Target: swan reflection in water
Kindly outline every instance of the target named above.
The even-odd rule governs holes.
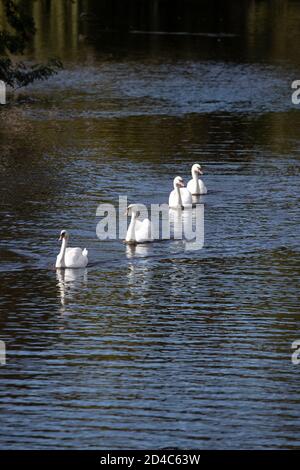
[[[147,257],[149,254],[150,247],[149,244],[148,244],[144,243],[146,244],[126,245],[126,257],[129,259],[137,257]]]
[[[126,245],[126,256],[128,259],[137,258],[147,258],[150,253],[160,251],[158,247],[163,242],[167,242],[171,240],[186,250],[198,250],[203,247],[204,239],[204,204],[201,200],[201,196],[193,196],[193,208],[177,209],[170,208],[166,211],[163,211],[161,221],[155,218],[152,222],[152,229],[156,228],[152,234],[152,243],[138,243]]]
[[[60,298],[62,306],[65,307],[66,303],[73,298],[74,294],[82,290],[82,286],[87,286],[88,277],[86,268],[73,269],[71,268],[67,268],[63,269],[56,269],[57,284],[59,291]]]
[[[149,256],[149,252],[151,248],[151,244],[149,242],[148,244],[126,245],[126,256],[129,260],[128,267],[127,278],[130,295],[129,302],[132,303],[134,298],[142,302],[146,300],[151,284],[151,279],[153,275],[153,269],[151,259]]]
[[[196,206],[190,209],[181,210],[179,209],[170,209],[169,212],[170,234],[172,239],[177,240],[182,240],[184,244],[184,248],[187,250],[195,250],[203,248],[204,238],[204,204],[200,202],[200,197],[197,195],[195,202]]]

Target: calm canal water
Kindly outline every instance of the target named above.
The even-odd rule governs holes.
[[[58,76],[20,91],[0,113],[0,337],[7,345],[7,365],[0,368],[0,445],[2,449],[124,448],[155,449],[167,447],[211,449],[300,448],[299,366],[291,364],[292,342],[299,338],[299,290],[300,112],[291,102],[291,81],[300,78],[300,68],[292,45],[299,42],[300,5],[289,1],[283,11],[272,9],[268,2],[250,2],[241,28],[240,16],[225,24],[223,37],[217,27],[198,35],[100,34],[94,23],[81,19],[77,27],[78,3],[72,4],[73,23],[66,22],[67,11],[56,12],[61,2],[52,2],[54,10],[43,17],[43,10],[34,10],[39,33],[27,55],[39,60],[53,52],[62,56],[66,67]],[[202,163],[209,194],[203,198],[205,209],[205,245],[201,251],[185,251],[183,241],[163,242],[130,250],[119,240],[99,241],[96,236],[96,207],[103,202],[117,203],[119,195],[126,195],[129,202],[167,202],[173,179],[178,173],[187,179],[193,162]],[[89,248],[90,266],[84,270],[56,272],[53,266],[59,249],[58,236],[62,228],[70,230],[72,245]],[[277,28],[279,17],[286,27],[284,33]]]

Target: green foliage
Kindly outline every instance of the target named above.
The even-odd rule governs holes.
[[[16,54],[23,54],[26,46],[36,32],[33,19],[26,11],[24,4],[21,2],[16,3],[16,0],[0,0],[3,4],[7,22],[11,31],[4,30],[0,30],[0,79],[12,87],[21,87],[29,84],[36,80],[43,80],[58,72],[62,65],[60,61],[56,59],[49,60],[47,64],[37,64],[30,66],[24,64],[23,62],[14,64],[11,55]]]
[[[30,66],[20,62],[13,66],[11,59],[6,57],[2,58],[0,56],[0,80],[2,80],[7,84],[14,88],[19,87],[23,87],[28,85],[36,80],[43,80],[48,78],[52,75],[58,72],[58,71],[62,66],[61,61],[54,59],[49,60],[47,64],[37,64]]]

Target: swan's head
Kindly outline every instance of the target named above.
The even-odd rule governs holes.
[[[134,214],[135,214],[137,218],[140,214],[139,208],[138,204],[132,204],[128,206],[126,211],[125,214],[125,215],[132,216]]]
[[[59,241],[62,241],[63,239],[67,239],[69,238],[69,234],[66,230],[62,230],[60,233]]]
[[[173,183],[175,190],[177,187],[181,188],[179,187],[184,187],[184,181],[182,177],[178,176],[174,179]]]
[[[203,170],[202,172],[201,165],[199,164],[194,164],[192,167],[191,172],[193,176],[194,173],[198,173],[199,175],[203,175]]]

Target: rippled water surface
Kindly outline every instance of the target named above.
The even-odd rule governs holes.
[[[223,51],[211,60],[199,56],[195,45],[195,53],[170,53],[163,38],[152,55],[140,50],[124,58],[96,51],[81,63],[73,59],[59,76],[21,92],[0,116],[0,227],[1,249],[0,272],[0,331],[7,348],[7,365],[0,368],[0,445],[2,449],[92,448],[198,448],[203,449],[300,448],[299,366],[291,364],[292,342],[299,337],[299,243],[300,165],[299,110],[290,101],[291,81],[299,77],[297,64],[284,65],[281,61],[241,59],[228,38],[224,40],[233,58],[225,61]],[[129,249],[119,240],[99,241],[96,236],[96,206],[105,202],[117,204],[119,195],[127,196],[129,202],[167,202],[173,177],[179,174],[188,179],[192,163],[201,162],[209,192],[203,199],[205,218],[205,243],[203,249],[190,252],[183,241],[164,241]],[[70,230],[72,245],[89,248],[90,265],[87,269],[58,271],[53,266],[59,249],[58,236],[62,228]]]

